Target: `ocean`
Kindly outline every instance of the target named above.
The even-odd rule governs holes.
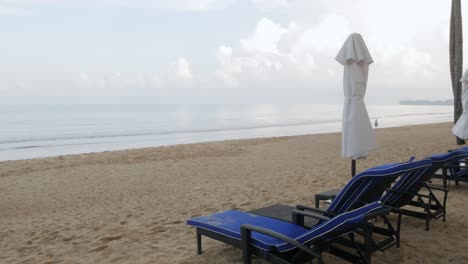
[[[234,139],[257,138],[311,134],[341,131],[342,105],[322,104],[311,104],[309,105],[4,105],[0,106],[0,161],[96,152],[179,144]],[[367,105],[372,124],[378,119],[378,128],[430,123],[448,122],[453,120],[453,107],[433,105]]]

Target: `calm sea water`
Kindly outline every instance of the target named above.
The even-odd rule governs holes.
[[[341,123],[342,105],[318,105],[313,105],[8,105],[0,106],[0,160],[11,160],[94,152],[145,147],[220,140],[310,134],[340,131]],[[386,127],[452,121],[452,106],[367,105],[372,123],[378,118],[379,128]]]

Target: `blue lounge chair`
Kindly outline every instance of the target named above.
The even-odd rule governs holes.
[[[416,161],[412,157],[408,162],[387,164],[368,169],[353,177],[338,194],[327,209],[316,208],[300,205],[296,206],[298,210],[304,210],[322,214],[328,217],[332,217],[336,215],[359,206],[377,201],[383,201],[382,198],[386,196],[392,184],[410,175],[418,175],[429,169],[432,165],[432,161],[427,159]],[[384,250],[393,245],[400,246],[400,225],[401,221],[397,221],[398,227],[395,229],[386,215],[382,216],[386,228],[375,226],[373,232],[385,236],[385,239],[375,244],[375,249]],[[298,223],[302,224],[299,219]]]
[[[296,214],[302,214],[320,219],[321,223],[310,229],[291,223],[271,218],[234,210],[193,218],[187,221],[187,224],[196,227],[198,255],[202,253],[201,236],[209,237],[242,249],[244,263],[251,263],[251,255],[254,254],[272,263],[300,263],[315,260],[319,263],[323,263],[322,252],[326,251],[336,238],[347,233],[354,242],[352,231],[359,227],[363,226],[368,219],[387,213],[389,211],[382,207],[380,203],[376,202],[336,216],[330,219],[324,216],[297,211]],[[364,250],[358,246],[355,247],[361,253],[352,261],[356,263],[360,259],[365,263],[370,263],[370,256],[365,256]],[[349,260],[350,255],[343,255],[342,257]]]
[[[348,211],[360,206],[380,200],[384,194],[396,180],[410,173],[416,173],[426,169],[432,165],[430,160],[413,161],[414,157],[407,162],[387,164],[371,168],[364,171],[355,176],[347,183],[345,187],[338,192],[335,198],[327,209],[315,208],[302,205],[295,206],[297,210],[306,211],[311,211],[329,217]],[[384,226],[373,226],[373,232],[384,236],[386,238],[378,242],[375,242],[373,251],[377,250],[384,250],[395,244],[398,248],[400,244],[400,225],[394,228],[387,216],[382,216],[384,222]],[[276,205],[263,208],[252,211],[252,213],[294,222],[311,227],[319,221],[315,219],[307,219],[307,222],[303,222],[303,219],[290,219],[294,216],[291,213],[294,208],[288,206]]]
[[[436,172],[444,168],[450,162],[463,158],[468,157],[468,152],[456,151],[433,155],[425,159],[431,162],[431,166],[403,174],[398,180],[386,193],[381,200],[383,204],[392,208],[399,213],[398,225],[397,229],[399,230],[401,222],[401,215],[405,215],[420,218],[426,220],[426,231],[429,230],[429,224],[432,219],[436,219],[442,217],[445,222],[446,214],[447,189],[433,186],[429,182]],[[444,192],[443,202],[440,202],[434,192],[436,190]],[[402,207],[408,206],[423,208],[423,213],[419,210],[413,210]],[[421,193],[421,189],[425,189],[427,193]]]
[[[437,178],[442,178],[443,180],[444,188],[448,188],[447,180],[454,181],[456,186],[461,182],[468,182],[468,168],[466,160],[468,155],[468,147],[463,147],[456,150],[449,151],[450,153],[454,152],[458,153],[459,159],[454,159],[447,163],[444,171],[442,175],[436,175]],[[465,156],[462,156],[464,152]]]
[[[378,201],[387,188],[400,176],[410,171],[417,170],[423,167],[427,167],[432,164],[429,160],[412,162],[406,162],[395,164],[387,164],[369,169],[353,177],[339,193],[327,210],[320,209],[303,206],[298,206],[296,211],[292,213],[292,222],[302,226],[304,223],[304,218],[300,215],[311,214],[307,211],[313,211],[314,218],[318,220],[315,224],[315,226],[322,224],[325,219],[333,218],[344,213],[374,202]],[[379,243],[378,248],[387,247],[394,244],[399,244],[399,235],[387,219],[383,214],[387,228],[385,229],[373,229],[388,237],[388,239]],[[198,232],[202,232],[197,228],[197,240],[201,246],[201,236]],[[217,239],[216,235],[209,233],[210,237]],[[368,247],[365,254],[370,255]],[[274,215],[268,218],[275,218]],[[320,214],[318,218],[316,213]],[[189,219],[189,224],[192,223]],[[287,221],[291,219],[284,219]]]
[[[353,177],[337,195],[328,208],[325,210],[314,208],[306,208],[318,212],[319,212],[329,216],[333,216],[361,206],[368,203],[379,201],[383,194],[397,178],[407,173],[431,166],[431,162],[426,160],[416,161],[411,160],[407,162],[386,164],[371,168],[364,171]]]

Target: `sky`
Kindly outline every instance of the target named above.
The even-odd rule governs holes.
[[[361,33],[375,62],[370,67],[366,103],[371,104],[394,104],[403,99],[443,100],[452,98],[448,49],[450,9],[450,1],[424,0],[205,0],[0,0],[0,103],[72,103],[217,104],[252,104],[339,103],[343,101],[342,80],[343,68],[334,58],[350,33]],[[462,4],[462,14],[468,14],[468,6]],[[464,35],[468,37],[468,26],[465,22]]]

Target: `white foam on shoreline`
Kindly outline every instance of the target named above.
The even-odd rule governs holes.
[[[49,111],[45,109],[39,114],[31,110],[13,109],[10,117],[4,114],[0,117],[5,125],[0,138],[0,161],[25,159],[73,154],[98,152],[191,143],[254,138],[262,138],[338,132],[341,128],[341,105],[308,105],[286,106],[265,105],[251,106],[230,106],[146,106],[146,110],[139,106],[113,110],[105,109],[109,106],[92,106],[83,112],[79,109],[68,109],[64,107],[59,115],[55,106]],[[447,122],[453,119],[450,106],[368,106],[371,122],[378,118],[379,128]]]

